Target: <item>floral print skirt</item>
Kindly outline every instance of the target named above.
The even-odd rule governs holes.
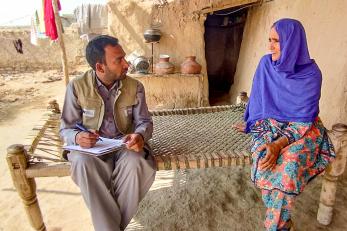
[[[266,119],[257,121],[251,130],[252,140],[253,144],[251,149],[253,162],[251,170],[251,179],[256,186],[261,189],[264,203],[268,210],[266,215],[265,226],[267,230],[289,230],[290,222],[290,213],[295,196],[302,192],[309,181],[322,172],[335,157],[333,146],[321,121],[317,118],[314,122],[305,123],[299,122],[280,122],[273,119]],[[282,149],[277,160],[275,167],[270,170],[260,170],[258,167],[259,160],[266,155],[266,150],[262,151],[258,151],[258,147],[264,144],[272,142],[285,135],[289,141],[289,145]]]

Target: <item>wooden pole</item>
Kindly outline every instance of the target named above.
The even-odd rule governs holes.
[[[328,167],[325,172],[321,190],[320,201],[319,207],[317,215],[317,220],[320,224],[327,225],[331,223],[333,212],[333,208],[335,203],[337,184],[338,177],[343,174],[346,165],[347,155],[347,125],[343,124],[335,124],[333,127],[331,132],[329,132],[329,136],[334,146],[336,153],[336,158]]]
[[[151,46],[151,69],[152,75],[154,72],[154,68],[153,70],[154,63],[153,65],[154,59],[154,44],[152,41]]]
[[[37,198],[36,193],[36,184],[34,178],[28,178],[25,173],[27,166],[27,160],[25,152],[23,145],[15,144],[7,148],[7,157],[6,157],[9,168],[12,178],[15,187],[18,193],[22,200],[23,204],[31,225],[35,230],[42,231],[47,230],[43,221],[42,215]]]
[[[65,46],[63,36],[63,29],[61,19],[59,15],[59,12],[57,0],[52,0],[53,9],[54,11],[55,21],[57,29],[58,36],[58,40],[61,50],[61,55],[63,71],[64,75],[65,84],[66,86],[69,82],[68,69],[67,62],[67,58]]]

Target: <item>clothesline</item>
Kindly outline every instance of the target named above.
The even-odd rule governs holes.
[[[18,21],[25,18],[30,17],[31,17],[31,14],[27,15],[17,18],[13,19],[12,19],[6,22],[2,22],[1,21],[0,26],[4,24],[8,24],[13,22]],[[31,25],[30,24],[29,22],[27,26]]]
[[[16,36],[13,36],[10,38],[0,36],[0,39],[11,40],[12,41],[18,38],[18,36],[14,37]]]

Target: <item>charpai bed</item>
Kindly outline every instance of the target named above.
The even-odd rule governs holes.
[[[232,128],[233,124],[241,120],[245,109],[242,105],[222,106],[152,111],[154,131],[150,144],[153,150],[158,170],[190,169],[251,164],[251,155],[249,149],[251,139],[249,135],[238,132]],[[59,106],[55,101],[51,101],[49,107],[50,111],[44,115],[41,125],[35,127],[27,142],[23,144],[11,145],[8,149],[7,160],[14,184],[21,198],[33,228],[37,230],[46,230],[36,195],[36,188],[35,177],[70,176],[70,164],[61,158],[63,144],[59,136],[60,116]],[[317,218],[319,222],[328,225],[331,221],[333,206],[335,201],[336,183],[338,176],[342,174],[345,168],[347,153],[347,126],[342,124],[335,124],[329,134],[337,153],[337,157],[325,173]]]

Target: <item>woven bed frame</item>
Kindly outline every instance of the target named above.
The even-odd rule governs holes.
[[[251,156],[249,150],[250,136],[232,129],[232,125],[241,120],[244,112],[244,106],[227,105],[229,106],[222,106],[155,111],[151,112],[154,124],[154,130],[153,137],[150,142],[157,165],[157,170],[168,170],[191,169],[228,166],[247,165],[251,163]],[[51,111],[45,114],[41,124],[35,127],[27,143],[11,145],[7,150],[7,161],[15,187],[21,198],[32,227],[36,230],[46,230],[37,198],[35,177],[70,176],[70,164],[60,158],[63,144],[59,136],[60,116],[59,106],[53,99],[49,107]],[[347,126],[342,124],[335,124],[329,135],[335,147],[338,157],[330,166],[325,173],[317,218],[319,222],[326,225],[331,222],[338,176],[342,174],[345,168],[347,153]]]

